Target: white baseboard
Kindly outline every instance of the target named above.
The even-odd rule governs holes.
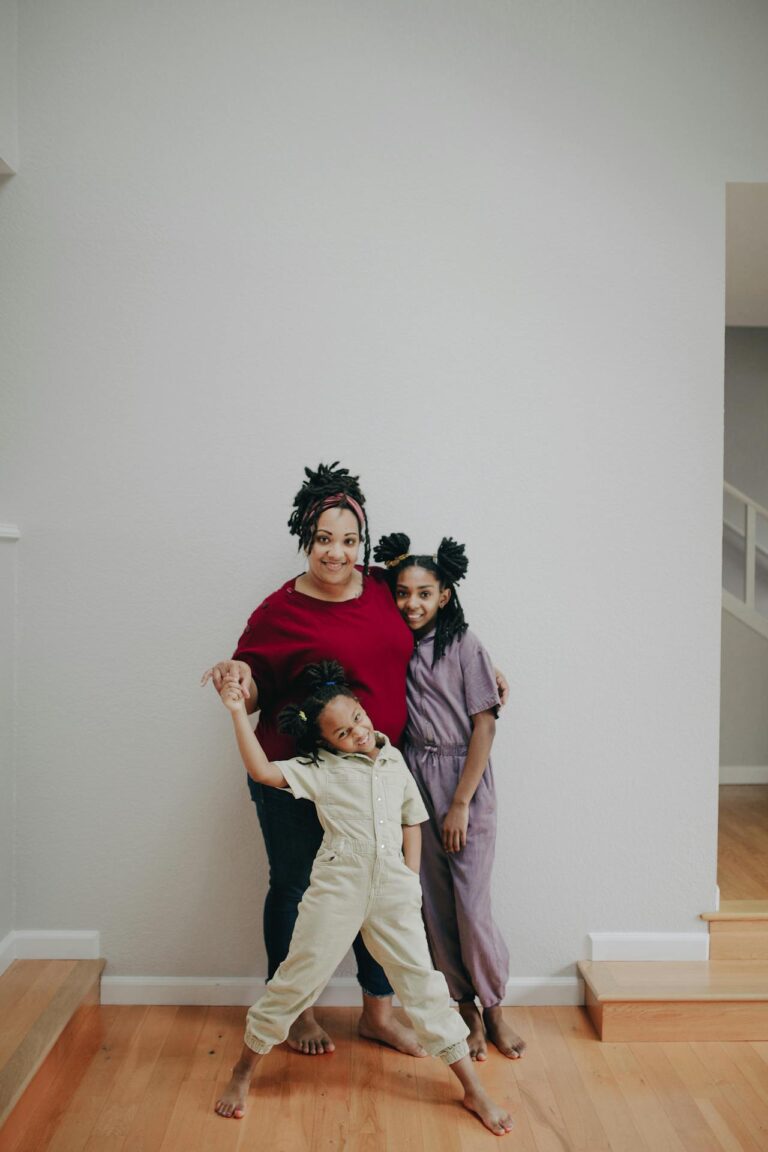
[[[768,765],[759,765],[755,766],[721,766],[719,772],[719,782],[723,785],[758,784],[768,784]]]
[[[709,956],[709,936],[707,931],[692,933],[629,932],[619,933],[589,933],[592,961],[707,961]]]
[[[0,975],[15,959],[98,959],[100,955],[100,939],[98,931],[30,931],[20,930],[10,932],[0,944]]]
[[[140,977],[107,976],[102,977],[101,998],[102,1004],[199,1005],[223,1005],[248,1006],[257,1000],[265,988],[264,978]],[[583,983],[575,977],[519,977],[510,979],[503,1004],[511,1005],[570,1005],[584,1003]],[[355,1007],[360,1005],[360,990],[356,979],[351,977],[336,977],[330,981],[317,1003],[323,1006]]]
[[[570,977],[513,977],[508,980],[506,996],[503,1001],[503,1005],[529,1005],[533,1006],[556,1005],[581,1005],[585,1001],[583,980],[576,976]]]
[[[110,976],[102,977],[101,1000],[102,1004],[195,1005],[235,1005],[248,1006],[258,1000],[265,988],[265,977],[204,977]],[[331,981],[319,998],[318,1003],[323,1005],[342,1006],[352,1005],[359,1001],[359,987],[355,979],[339,977]]]
[[[14,937],[14,933],[10,931],[0,943],[0,976],[5,971],[16,958]]]

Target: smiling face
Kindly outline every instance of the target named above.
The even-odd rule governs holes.
[[[326,509],[319,518],[308,554],[308,570],[310,577],[321,585],[338,587],[344,585],[354,577],[360,542],[360,529],[356,516],[349,508],[337,508]]]
[[[363,708],[355,698],[347,696],[336,696],[326,704],[318,719],[318,727],[324,742],[333,750],[344,753],[361,753],[375,759],[377,751],[374,728]]]
[[[408,625],[417,636],[425,634],[435,623],[438,612],[450,599],[451,592],[449,588],[442,588],[436,575],[427,569],[416,566],[407,566],[398,573],[395,591],[396,604],[401,614]]]

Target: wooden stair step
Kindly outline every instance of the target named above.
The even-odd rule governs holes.
[[[722,901],[718,911],[703,913],[701,918],[710,922],[726,922],[734,920],[745,920],[768,921],[768,901],[760,900],[733,900],[729,901]]]
[[[49,1059],[65,1059],[91,1008],[99,1004],[101,975],[106,961],[94,960],[16,960],[0,978],[0,1128],[3,1125],[22,1095]]]
[[[709,922],[710,948],[710,959],[719,961],[730,960],[762,960],[768,962],[768,901],[724,901],[717,912],[703,914],[701,918]]]
[[[586,986],[586,1006],[601,1039],[605,1041],[709,1041],[768,1040],[768,962],[756,960],[692,962],[580,962],[578,966]]]

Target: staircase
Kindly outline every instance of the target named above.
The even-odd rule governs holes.
[[[13,1148],[17,1137],[45,1104],[52,1085],[62,1068],[72,1061],[96,1050],[100,1041],[99,1012],[101,974],[105,965],[105,960],[16,960],[0,977],[0,1152]]]
[[[586,1007],[601,1040],[611,1042],[666,1041],[768,1041],[768,960],[733,959],[695,962],[581,962],[578,966],[586,986]]]

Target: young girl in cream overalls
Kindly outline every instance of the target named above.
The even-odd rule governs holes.
[[[496,831],[496,798],[490,755],[499,700],[493,663],[480,642],[468,628],[454,587],[468,569],[464,546],[444,537],[435,556],[411,554],[409,537],[399,533],[382,538],[373,555],[387,565],[397,606],[415,636],[415,648],[409,664],[407,683],[408,719],[403,754],[421,789],[431,819],[424,829],[421,869],[425,923],[435,965],[441,970],[468,1026],[470,1055],[480,1061],[487,1059],[486,1036],[507,1058],[518,1059],[526,1048],[523,1040],[506,1024],[501,1007],[509,974],[509,951],[491,913],[491,883]]]
[[[224,1117],[242,1117],[255,1063],[286,1038],[293,1020],[316,1000],[359,931],[373,957],[383,966],[426,1051],[447,1063],[464,1088],[464,1104],[493,1132],[501,1136],[513,1127],[509,1114],[490,1099],[480,1085],[469,1055],[466,1023],[451,1008],[444,977],[433,968],[421,918],[421,891],[419,882],[420,824],[428,818],[417,788],[399,752],[372,725],[345,680],[344,669],[330,661],[305,669],[310,692],[300,707],[288,706],[280,716],[281,727],[296,739],[297,758],[269,763],[248,721],[242,690],[233,676],[225,684],[220,697],[232,715],[239,749],[248,773],[259,782],[314,801],[325,834],[298,915],[288,955],[274,975],[261,999],[248,1010],[244,1048],[215,1110]]]

